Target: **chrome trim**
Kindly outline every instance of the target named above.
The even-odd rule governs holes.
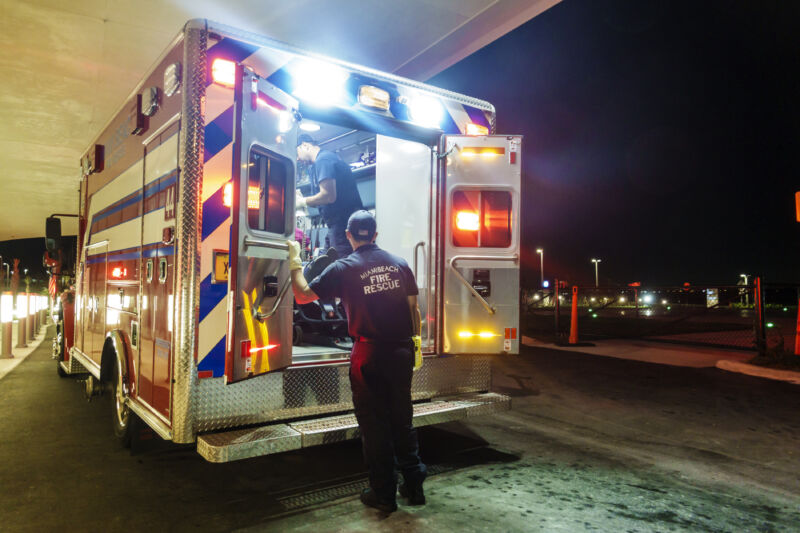
[[[279,250],[288,252],[288,246],[285,242],[281,243],[276,243],[268,241],[252,238],[248,235],[245,235],[243,242],[245,248],[252,247],[259,247]]]
[[[99,380],[100,378],[100,366],[92,360],[85,354],[76,347],[73,346],[70,350],[70,357],[74,358],[92,375]]]
[[[103,246],[107,246],[109,244],[109,240],[104,240],[96,243],[89,244],[84,246],[84,250],[88,250]]]
[[[175,241],[175,327],[173,335],[174,351],[172,375],[173,381],[171,395],[172,440],[178,443],[190,443],[195,441],[195,389],[198,381],[195,358],[197,342],[200,276],[201,222],[202,211],[200,205],[202,193],[204,139],[205,125],[203,115],[206,86],[206,58],[207,32],[203,23],[198,26],[191,20],[184,28],[183,66],[184,70],[181,107],[181,126],[179,134],[179,150],[178,161],[180,172],[176,202]]]
[[[417,252],[420,247],[424,248],[425,242],[421,241],[414,246],[413,253],[413,273],[416,280],[418,276],[418,260],[417,262],[418,254]]]
[[[131,411],[141,419],[160,436],[163,440],[173,440],[173,435],[171,430],[160,418],[145,407],[137,400],[133,400],[128,398],[126,402]]]
[[[256,313],[255,316],[258,320],[265,320],[272,316],[276,312],[286,293],[291,284],[291,279],[287,278],[270,311],[266,313]]]
[[[180,117],[180,112],[178,112],[161,126],[157,129],[149,136],[141,143],[146,146],[154,139],[175,123]]]
[[[470,291],[474,295],[489,314],[495,314],[496,308],[487,302],[471,285],[456,268],[456,263],[460,260],[491,261],[511,261],[516,264],[518,261],[518,253],[511,256],[490,256],[468,255],[463,255],[453,256],[449,263],[452,272]]]

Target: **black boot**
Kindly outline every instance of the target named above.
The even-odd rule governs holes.
[[[423,489],[422,484],[411,486],[404,482],[399,487],[399,492],[401,496],[407,498],[409,505],[415,506],[416,505],[426,505],[426,500]]]
[[[374,508],[386,513],[390,513],[397,510],[397,505],[395,501],[386,501],[380,500],[374,491],[368,487],[362,490],[360,497],[361,501],[366,505]]]

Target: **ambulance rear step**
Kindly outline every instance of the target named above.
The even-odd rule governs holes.
[[[198,453],[210,462],[221,463],[358,438],[359,434],[356,417],[352,414],[281,424],[275,424],[253,428],[201,435],[198,439],[197,447]],[[510,409],[511,402],[509,397],[494,393],[484,393],[459,396],[445,400],[440,400],[414,405],[414,426],[418,427],[478,416]]]

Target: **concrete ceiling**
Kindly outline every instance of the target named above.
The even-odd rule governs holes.
[[[52,213],[72,213],[76,211],[80,155],[189,18],[206,18],[266,35],[315,52],[424,81],[552,6],[561,0],[71,0],[0,0],[0,81],[0,240],[44,236],[44,219]],[[70,219],[64,220],[64,234],[76,233],[77,225]]]

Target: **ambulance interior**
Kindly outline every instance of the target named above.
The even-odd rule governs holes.
[[[431,319],[426,320],[428,279],[431,275],[429,238],[431,221],[432,149],[427,144],[305,119],[300,123],[300,132],[310,134],[319,144],[321,149],[334,152],[351,167],[364,208],[376,216],[378,235],[376,243],[382,248],[405,259],[415,275],[420,294],[418,298],[422,317],[422,331],[423,351],[432,345],[432,331],[427,331]],[[294,304],[294,338],[293,363],[340,360],[348,355],[352,344],[347,332],[346,316],[338,300],[315,302],[301,306]],[[331,247],[326,228],[317,209],[310,207],[296,212],[296,239],[300,241],[304,263],[317,260],[320,264],[310,272],[311,276],[318,274],[327,262],[325,258],[319,259]],[[307,166],[298,162],[296,185],[304,197],[318,193]]]

